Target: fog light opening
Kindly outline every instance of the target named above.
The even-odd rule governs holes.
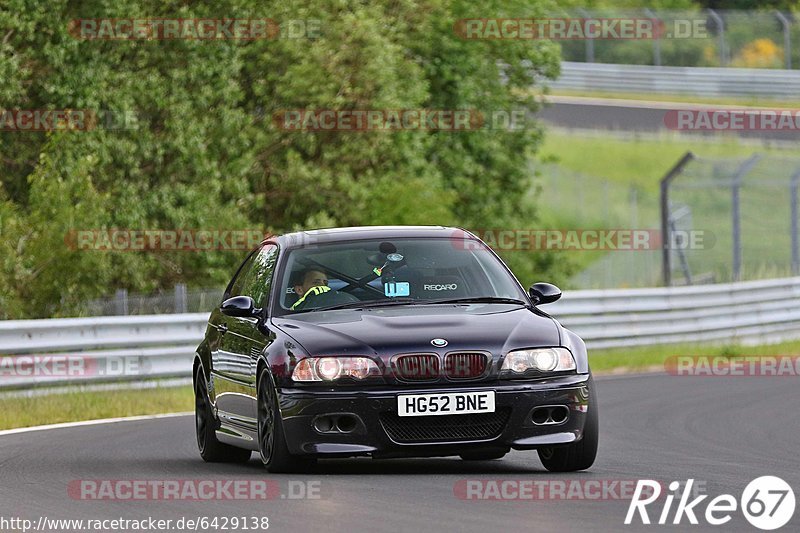
[[[533,411],[532,415],[532,419],[534,424],[541,425],[546,424],[549,418],[549,408],[538,408]]]
[[[557,405],[555,406],[543,406],[534,409],[531,416],[532,422],[536,425],[556,425],[564,423],[569,418],[569,409],[565,406]]]
[[[553,423],[558,424],[563,423],[567,419],[569,414],[568,409],[564,406],[560,406],[552,408],[551,413],[551,419]]]
[[[325,416],[317,418],[314,422],[314,426],[317,431],[321,433],[324,433],[332,431],[334,427],[334,420],[330,417]]]
[[[355,417],[344,415],[346,416],[340,416],[336,421],[336,425],[339,431],[345,433],[349,433],[355,430],[357,425]]]

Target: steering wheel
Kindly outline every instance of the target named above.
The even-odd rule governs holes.
[[[311,293],[306,296],[304,301],[293,309],[298,310],[310,309],[322,307],[326,307],[360,301],[358,298],[350,294],[333,290],[331,290],[320,294]]]

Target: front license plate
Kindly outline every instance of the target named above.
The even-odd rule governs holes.
[[[490,413],[495,411],[495,391],[484,391],[482,392],[468,392],[414,395],[401,395],[397,396],[398,404],[398,416],[422,416],[479,413]]]

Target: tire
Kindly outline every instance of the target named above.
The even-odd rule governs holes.
[[[508,452],[508,450],[502,450],[498,451],[491,451],[471,452],[467,452],[460,454],[460,459],[467,461],[485,461],[499,459],[503,458]]]
[[[257,394],[258,412],[257,416],[259,453],[263,464],[270,473],[309,472],[316,462],[316,458],[289,454],[277,400],[277,393],[268,371],[264,368],[260,373],[257,385]]]
[[[207,462],[242,463],[248,462],[251,456],[251,451],[219,442],[215,432],[220,425],[214,416],[208,394],[206,381],[202,370],[198,369],[195,384],[195,413],[197,442],[201,457]]]
[[[555,472],[569,472],[583,470],[590,468],[594,462],[597,453],[599,436],[598,408],[592,386],[591,390],[589,407],[582,437],[579,441],[563,446],[540,448],[538,452],[541,462],[548,471]]]

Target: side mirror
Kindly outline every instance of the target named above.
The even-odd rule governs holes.
[[[545,304],[555,302],[561,297],[562,293],[558,287],[552,284],[542,282],[538,282],[530,286],[529,293],[534,305]]]
[[[237,296],[228,299],[223,302],[220,308],[222,313],[228,316],[235,317],[255,317],[259,316],[262,310],[260,308],[256,308],[254,300],[249,296]]]

